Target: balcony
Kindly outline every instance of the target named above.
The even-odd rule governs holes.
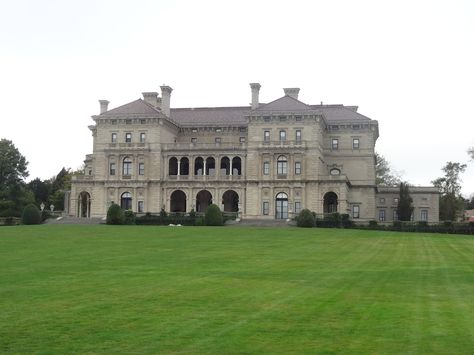
[[[145,143],[110,143],[105,145],[104,149],[107,150],[113,150],[111,151],[120,150],[125,150],[129,151],[132,150],[141,151],[148,150],[149,148],[149,144]]]
[[[239,181],[243,179],[243,175],[218,175],[212,174],[214,175],[169,175],[165,178],[171,181]]]
[[[204,150],[210,150],[214,151],[218,150],[233,151],[241,151],[246,149],[246,143],[186,143],[174,143],[172,144],[162,144],[162,151],[187,151],[191,150],[195,151]]]
[[[286,149],[291,148],[295,149],[306,148],[306,145],[307,146],[306,141],[284,140],[286,141],[263,141],[254,143],[259,147],[257,148],[265,148],[263,149],[272,148],[284,148]]]

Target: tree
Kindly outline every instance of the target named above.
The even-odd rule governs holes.
[[[448,220],[455,221],[464,207],[464,200],[461,195],[461,182],[460,175],[466,170],[466,164],[462,164],[454,162],[447,162],[445,166],[441,169],[445,174],[444,176],[432,181],[432,184],[439,189],[440,195],[439,208],[440,220]]]
[[[387,160],[381,155],[375,152],[376,174],[376,185],[390,186],[394,187],[399,185],[401,181],[400,173],[396,172],[393,172],[391,167]]]
[[[35,178],[34,180],[30,181],[27,185],[28,189],[33,193],[35,201],[38,206],[42,203],[48,204],[51,192],[51,185],[50,181],[46,180],[47,181],[43,181],[39,178]]]
[[[468,154],[470,155],[471,159],[473,159],[474,161],[474,145],[472,148],[471,146],[468,150]]]
[[[29,193],[25,187],[24,179],[28,176],[27,166],[28,164],[25,157],[22,155],[11,141],[2,138],[0,141],[0,215],[5,216],[20,216],[25,205],[32,201],[33,195]]]
[[[222,213],[217,205],[213,204],[211,204],[206,208],[205,212],[205,216],[204,218],[206,227],[207,226],[222,226],[223,224],[223,218]]]
[[[397,207],[397,211],[398,217],[400,221],[410,221],[414,208],[412,205],[413,200],[410,195],[409,190],[409,185],[405,182],[400,182],[400,190],[399,199]]]

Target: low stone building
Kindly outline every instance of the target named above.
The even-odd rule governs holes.
[[[163,209],[169,212],[202,212],[211,203],[217,204],[223,211],[239,212],[243,218],[286,219],[306,208],[321,214],[334,212],[347,213],[355,220],[393,221],[398,189],[375,186],[375,159],[374,148],[379,135],[378,122],[359,113],[356,106],[307,104],[298,100],[299,88],[284,88],[284,96],[265,104],[259,102],[260,83],[251,83],[251,106],[183,108],[170,108],[171,86],[161,86],[161,98],[157,92],[145,92],[142,99],[108,110],[108,101],[100,100],[100,114],[92,117],[95,124],[89,127],[93,135],[93,150],[85,159],[85,175],[73,178],[70,199],[70,214],[82,217],[104,217],[112,201],[139,213],[151,212],[156,213]],[[411,188],[415,207],[414,220],[438,221],[438,191],[431,187]]]

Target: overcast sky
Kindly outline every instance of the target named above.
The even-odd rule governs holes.
[[[92,138],[87,126],[94,123],[90,116],[99,113],[98,99],[109,99],[111,109],[139,98],[142,91],[159,91],[159,85],[166,84],[173,88],[171,107],[246,105],[250,102],[250,82],[261,82],[260,101],[268,102],[283,95],[282,87],[300,87],[300,101],[310,104],[320,103],[358,105],[359,112],[379,122],[380,136],[375,147],[407,181],[416,185],[429,185],[432,180],[442,175],[441,169],[447,161],[467,163],[469,167],[463,177],[463,194],[474,194],[474,162],[470,162],[466,151],[474,142],[474,0],[427,1],[339,1],[335,0],[319,1],[174,1],[0,0],[0,85],[1,115],[0,137],[12,140],[29,162],[30,178],[48,178],[57,174],[62,167],[79,168],[86,154],[92,153]]]

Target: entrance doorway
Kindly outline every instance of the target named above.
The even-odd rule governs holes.
[[[288,195],[285,193],[281,192],[276,195],[276,204],[275,214],[276,212],[275,218],[278,219],[287,219],[288,217]]]

